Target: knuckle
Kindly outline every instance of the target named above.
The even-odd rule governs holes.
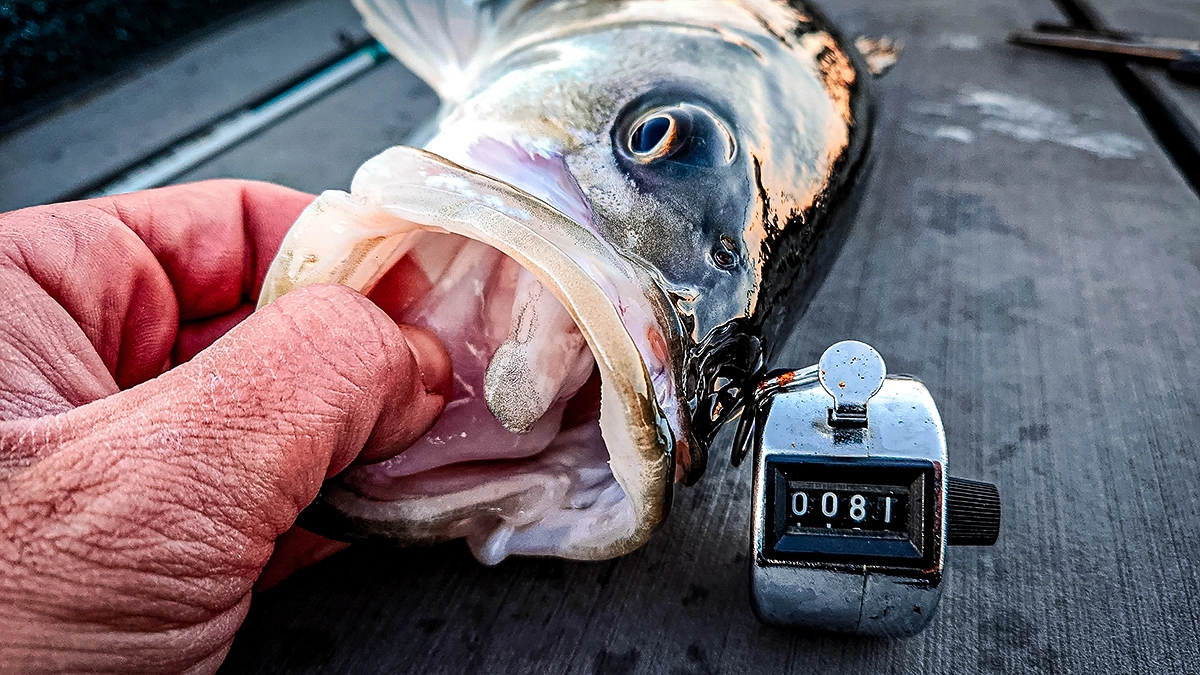
[[[351,389],[358,389],[361,384],[373,384],[390,376],[407,377],[412,371],[414,364],[400,329],[386,314],[367,298],[349,288],[333,284],[323,284],[303,288],[282,298],[280,310],[286,312],[290,321],[290,337],[308,358],[312,369],[338,379]]]

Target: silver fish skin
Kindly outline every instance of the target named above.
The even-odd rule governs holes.
[[[377,536],[418,543],[465,535],[479,557],[491,563],[512,552],[603,559],[640,546],[669,510],[673,482],[694,483],[704,473],[709,447],[721,426],[732,418],[810,301],[836,255],[855,210],[855,187],[866,168],[873,120],[868,71],[859,54],[811,5],[794,0],[354,0],[372,34],[439,93],[443,107],[417,140],[430,155],[383,154],[360,169],[351,195],[375,195],[368,206],[348,205],[346,213],[384,203],[399,162],[431,162],[423,177],[444,161],[464,180],[486,185],[510,213],[542,211],[532,200],[549,205],[543,221],[577,229],[575,242],[594,236],[611,266],[626,268],[656,326],[667,377],[648,376],[656,401],[626,388],[625,425],[639,427],[641,472],[623,473],[610,447],[610,462],[634,522],[618,534],[548,535],[545,523],[504,524],[475,535],[470,503],[427,517],[425,507],[389,511],[334,480],[304,517],[306,526],[340,539]],[[552,389],[528,389],[534,401],[504,422],[510,431],[537,433],[537,416],[563,414]],[[510,370],[494,364],[487,371],[493,412],[512,401]],[[511,337],[496,353],[525,354],[536,341],[513,340],[529,327],[514,312]],[[567,301],[556,322],[568,326],[593,310]],[[599,339],[585,329],[562,348],[571,354]],[[533,294],[518,302],[554,314],[545,297]],[[459,231],[519,258],[498,242],[464,229]],[[291,287],[282,281],[272,296],[264,289],[264,303]],[[387,207],[415,223],[424,216]],[[581,383],[585,369],[562,377]],[[448,229],[429,215],[426,227]],[[501,507],[481,499],[475,510]],[[377,209],[361,219],[384,218]]]

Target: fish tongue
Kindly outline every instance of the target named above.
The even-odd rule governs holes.
[[[509,431],[526,434],[553,404],[572,395],[582,387],[592,373],[594,360],[583,336],[570,315],[553,294],[530,273],[523,269],[519,272],[512,310],[509,336],[495,352],[487,368],[484,380],[485,400],[492,413]]]

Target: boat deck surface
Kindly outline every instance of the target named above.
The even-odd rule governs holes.
[[[910,640],[888,640],[793,632],[761,626],[748,606],[747,556],[750,468],[733,469],[718,450],[702,483],[677,490],[672,516],[647,546],[623,558],[598,564],[522,558],[483,568],[457,543],[417,551],[359,544],[256,598],[221,673],[842,673],[1200,673],[1200,202],[1195,191],[1104,62],[1005,44],[1007,32],[1067,17],[1051,0],[827,0],[821,7],[850,35],[890,36],[905,43],[899,63],[877,82],[880,116],[861,215],[838,262],[776,365],[805,366],[834,341],[855,337],[879,348],[892,371],[916,374],[929,386],[943,414],[953,474],[996,482],[1003,496],[1004,526],[996,547],[951,549],[948,587],[930,629]],[[0,211],[74,195],[336,54],[364,34],[349,3],[308,0],[277,5],[209,35],[79,103],[0,140]],[[176,179],[256,177],[311,191],[346,187],[356,166],[381,149],[402,141],[437,109],[434,93],[391,59]],[[1112,26],[1184,37],[1200,35],[1200,9],[1193,0],[1096,0],[1094,10]],[[1200,125],[1200,94],[1143,68],[1166,92],[1179,119]]]

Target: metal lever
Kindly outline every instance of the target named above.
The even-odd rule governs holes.
[[[833,397],[835,404],[829,409],[828,420],[831,427],[864,427],[868,426],[867,403],[882,387],[887,374],[886,365],[881,355],[869,345],[858,341],[848,340],[834,344],[825,351],[819,362],[818,378],[823,388]]]

